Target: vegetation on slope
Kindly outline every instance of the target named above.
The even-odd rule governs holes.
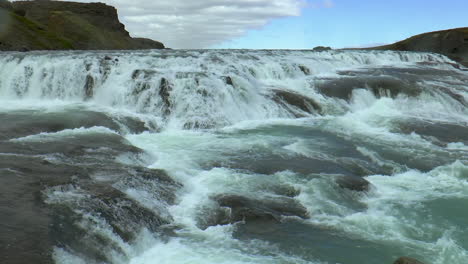
[[[124,25],[119,22],[116,9],[101,3],[82,3],[47,1],[29,1],[9,3],[5,0],[0,0],[0,50],[66,50],[75,49],[79,50],[100,49],[138,49],[165,48],[162,43],[146,39],[131,38]]]

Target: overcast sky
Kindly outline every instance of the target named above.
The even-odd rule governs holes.
[[[320,45],[331,46],[336,48],[360,46],[368,46],[374,44],[391,43],[424,32],[459,27],[468,27],[468,21],[465,14],[468,9],[468,0],[393,0],[389,1],[371,0],[74,0],[82,2],[93,2],[100,1],[115,6],[118,10],[120,19],[133,37],[146,37],[161,41],[169,48],[269,48],[304,49]]]

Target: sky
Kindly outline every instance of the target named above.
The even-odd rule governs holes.
[[[119,17],[132,36],[150,38],[161,41],[169,48],[213,48],[286,49],[308,49],[318,46],[330,46],[334,48],[361,47],[392,43],[420,33],[459,27],[468,27],[468,0],[99,0],[118,8]],[[81,2],[94,2],[98,0],[77,0]]]

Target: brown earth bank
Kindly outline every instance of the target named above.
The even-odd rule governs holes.
[[[428,52],[438,53],[446,56],[454,60],[467,67],[468,67],[468,27],[465,27],[426,33],[414,36],[399,42],[393,44],[369,48],[365,49],[374,50],[386,50],[405,51]]]
[[[6,0],[0,0],[0,50],[7,51],[50,50],[95,50],[160,49],[166,48],[161,42],[142,38],[131,38],[124,25],[119,21],[117,11],[114,7],[101,3],[85,3],[54,1],[22,1],[10,2]]]

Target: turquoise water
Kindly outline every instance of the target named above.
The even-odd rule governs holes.
[[[402,256],[414,257],[428,264],[465,264],[468,257],[468,122],[468,72],[453,67],[449,59],[435,54],[383,52],[226,51],[138,51],[109,53],[110,60],[101,52],[7,53],[0,60],[0,173],[4,174],[6,204],[27,204],[28,200],[15,199],[26,193],[35,191],[34,201],[42,206],[25,213],[52,223],[37,227],[36,241],[49,236],[50,249],[28,245],[4,252],[33,259],[27,252],[47,251],[56,263],[72,264],[93,263],[139,264],[188,263],[234,263],[389,264]],[[10,206],[11,217],[0,222],[5,234],[27,235],[19,210]],[[20,223],[18,229],[8,228],[14,222]]]

